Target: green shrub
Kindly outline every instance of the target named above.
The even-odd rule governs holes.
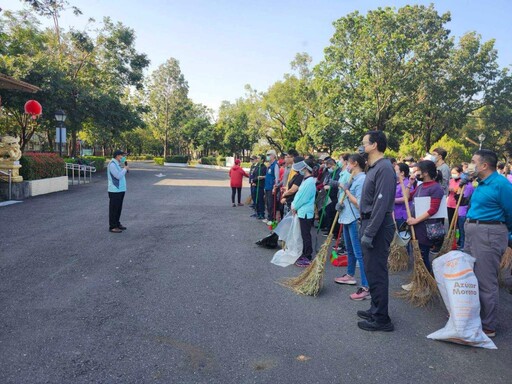
[[[153,159],[155,163],[155,164],[160,165],[164,165],[164,158],[162,157],[154,157]]]
[[[105,167],[106,159],[105,157],[97,156],[83,156],[82,159],[85,159],[89,166],[90,165],[91,165],[95,167],[97,172],[99,172],[103,171]]]
[[[217,159],[217,165],[221,166],[225,166],[226,164],[226,157],[222,156],[218,156]]]
[[[187,163],[189,159],[190,158],[186,155],[171,155],[173,156],[168,156],[165,158],[165,162],[168,163]]]
[[[152,155],[142,155],[138,156],[132,155],[134,156],[129,155],[131,156],[128,156],[128,160],[136,161],[139,160],[153,160],[154,158],[154,156]]]
[[[65,174],[65,163],[63,159],[56,154],[52,153],[32,153],[24,153],[20,160],[22,167],[20,170],[20,174],[24,180],[35,180],[55,177],[64,176]]]
[[[242,162],[240,166],[243,168],[250,168],[252,164],[249,162]]]
[[[217,160],[216,158],[212,156],[207,156],[209,157],[202,157],[201,160],[201,164],[204,165],[217,165]]]

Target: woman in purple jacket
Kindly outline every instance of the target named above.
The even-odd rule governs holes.
[[[410,171],[408,165],[404,163],[399,163],[395,165],[395,169],[397,176],[397,183],[395,195],[394,215],[397,228],[399,229],[402,224],[407,220],[407,213],[405,204],[405,200],[401,186],[400,182],[400,178],[402,179],[407,193],[409,190],[410,183],[409,176]]]

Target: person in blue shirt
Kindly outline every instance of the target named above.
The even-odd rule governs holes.
[[[128,165],[126,163],[126,153],[120,150],[116,150],[113,154],[113,159],[109,162],[107,171],[108,183],[109,207],[109,231],[113,233],[120,233],[127,228],[120,224],[120,219],[126,188],[126,175],[129,169]]]
[[[469,209],[466,216],[465,231],[466,237],[465,252],[476,258],[474,272],[478,281],[481,310],[480,312],[483,330],[490,337],[496,336],[499,291],[498,276],[501,259],[507,247],[509,235],[512,230],[512,184],[505,178],[501,177],[496,170],[497,162],[497,155],[489,150],[483,149],[474,153],[467,172],[477,178],[478,184],[472,195]]]
[[[352,182],[343,185],[342,187],[346,196],[343,203],[337,202],[336,207],[340,213],[339,218],[339,223],[343,225],[343,235],[346,246],[348,259],[347,273],[340,277],[335,278],[335,282],[339,284],[355,285],[356,281],[355,277],[356,261],[359,265],[361,280],[361,285],[356,292],[350,295],[350,299],[358,301],[370,299],[369,287],[365,272],[362,251],[359,236],[359,218],[360,220],[359,206],[363,187],[366,176],[364,172],[366,164],[365,159],[359,154],[353,154],[349,156],[348,161],[352,176]]]
[[[314,207],[316,192],[316,180],[313,176],[314,161],[307,159],[306,160],[293,164],[292,168],[301,174],[304,178],[291,204],[291,213],[299,217],[300,226],[303,243],[303,251],[301,257],[296,261],[295,265],[301,267],[306,267],[310,265],[312,258],[312,254],[313,250],[312,245],[311,230],[314,220]]]
[[[275,150],[267,150],[266,161],[269,163],[265,177],[264,189],[265,191],[265,199],[267,211],[267,220],[264,220],[264,222],[270,222],[275,220],[275,213],[274,209],[277,197],[276,195],[279,182],[279,166],[277,160],[277,155]]]

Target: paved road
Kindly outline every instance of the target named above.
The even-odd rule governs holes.
[[[264,224],[250,218],[248,207],[230,207],[227,172],[159,167],[138,163],[130,171],[122,221],[129,229],[121,234],[108,233],[106,181],[99,176],[92,185],[74,187],[69,191],[30,199],[20,204],[0,208],[0,383],[372,383],[510,383],[512,375],[512,295],[502,291],[499,335],[495,340],[499,349],[494,351],[465,347],[426,339],[426,335],[444,326],[447,318],[441,304],[427,309],[413,308],[399,299],[391,298],[390,309],[397,331],[388,334],[363,332],[357,328],[355,311],[368,308],[368,302],[352,302],[347,296],[353,289],[336,285],[331,280],[342,271],[329,265],[324,290],[318,298],[298,296],[276,284],[279,279],[299,273],[297,267],[280,268],[269,263],[274,252],[257,248],[253,242],[267,234]],[[397,290],[407,274],[398,274],[391,277],[391,289]],[[155,177],[161,171],[166,177]]]

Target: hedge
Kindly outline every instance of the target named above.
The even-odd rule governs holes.
[[[168,163],[187,163],[189,159],[190,158],[186,155],[172,155],[174,156],[169,156],[165,157],[165,162]]]
[[[106,159],[105,157],[97,156],[83,156],[83,160],[84,158],[89,164],[89,165],[93,162],[95,162],[91,165],[95,167],[97,172],[103,171],[105,167]]]
[[[57,177],[65,175],[65,163],[63,159],[56,154],[52,153],[24,153],[20,160],[21,167],[20,174],[24,180],[34,180]]]
[[[207,157],[202,157],[201,160],[201,164],[204,165],[217,165],[217,161],[215,157],[211,156]]]
[[[154,158],[154,156],[152,155],[142,155],[138,156],[132,155],[134,156],[130,155],[128,156],[128,160],[136,161],[137,160],[153,160]]]
[[[206,165],[210,165],[225,166],[226,162],[226,157],[220,156],[216,157],[212,156],[207,156],[209,157],[205,157],[201,158],[201,164]]]
[[[154,157],[153,159],[155,163],[155,164],[160,165],[164,165],[164,158],[162,157]]]

